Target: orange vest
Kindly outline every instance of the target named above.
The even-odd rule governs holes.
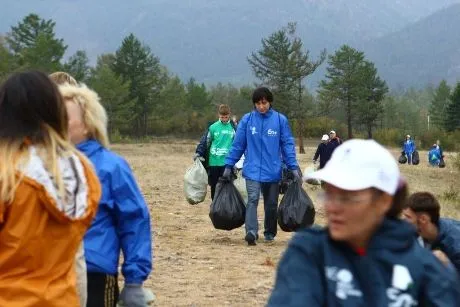
[[[18,170],[23,176],[16,191],[14,201],[9,204],[0,204],[0,306],[18,307],[35,306],[45,307],[50,306],[80,306],[76,288],[76,277],[75,258],[77,250],[96,213],[97,207],[101,194],[101,189],[99,181],[91,165],[77,158],[78,170],[83,181],[78,183],[81,191],[73,187],[70,191],[81,192],[80,197],[75,199],[75,204],[80,203],[78,210],[73,210],[70,205],[59,206],[60,201],[57,197],[50,180],[43,176],[43,169],[35,156],[35,160],[31,160],[25,170]]]

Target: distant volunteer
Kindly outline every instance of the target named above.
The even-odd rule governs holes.
[[[371,306],[375,307],[402,306],[457,306],[460,301],[460,286],[456,272],[445,268],[431,253],[416,242],[415,227],[398,218],[405,203],[407,188],[400,174],[397,163],[391,153],[374,141],[354,139],[343,143],[334,153],[325,168],[309,175],[314,179],[318,179],[326,182],[325,191],[319,198],[324,206],[327,224],[326,228],[310,228],[296,232],[279,264],[274,288],[267,305],[272,306]]]
[[[235,128],[233,123],[230,119],[231,112],[229,105],[221,104],[218,109],[219,120],[210,125],[207,131],[206,137],[201,139],[200,143],[197,147],[196,152],[193,158],[205,161],[207,156],[208,166],[208,183],[211,188],[211,199],[214,199],[216,187],[219,178],[223,175],[225,168],[225,158],[231,147],[235,134]]]
[[[412,156],[416,149],[416,147],[415,143],[412,139],[410,135],[407,135],[403,145],[403,151],[407,157],[407,162],[409,165],[412,164]]]
[[[319,157],[320,162],[319,165],[319,169],[322,169],[330,158],[330,155],[327,148],[329,137],[328,135],[324,134],[322,137],[321,142],[318,146],[314,156],[313,159],[314,164],[316,164]]]

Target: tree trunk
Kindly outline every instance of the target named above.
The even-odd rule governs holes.
[[[304,124],[302,120],[299,120],[298,129],[298,138],[299,150],[299,154],[305,154],[305,152],[303,140],[303,134]]]
[[[368,125],[367,129],[368,135],[368,139],[372,139],[373,138],[372,133],[372,125]]]
[[[298,121],[298,126],[297,124],[298,129],[299,147],[299,154],[305,154],[305,151],[303,141],[303,135],[304,123],[302,119],[302,116],[296,116],[300,119],[296,120]],[[301,85],[302,79],[299,79],[298,84],[298,108],[300,108],[302,103],[302,83]]]
[[[352,115],[351,104],[351,100],[348,100],[347,103],[347,116],[348,134],[348,139],[352,139],[353,138],[352,131]]]

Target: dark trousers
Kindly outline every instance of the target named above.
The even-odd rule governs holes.
[[[116,307],[118,301],[119,291],[118,284],[118,280],[117,276],[110,275],[102,273],[97,273],[87,272],[87,292],[88,296],[87,301],[87,307]]]
[[[211,199],[214,199],[215,192],[217,183],[218,183],[218,179],[222,176],[225,170],[225,166],[210,166],[209,169],[208,184],[210,185],[211,189]]]

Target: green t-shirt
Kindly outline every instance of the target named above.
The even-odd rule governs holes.
[[[226,156],[230,150],[235,135],[235,131],[230,122],[223,123],[219,120],[213,124],[209,127],[208,137],[209,151],[209,166],[223,166],[225,165],[224,161]]]

